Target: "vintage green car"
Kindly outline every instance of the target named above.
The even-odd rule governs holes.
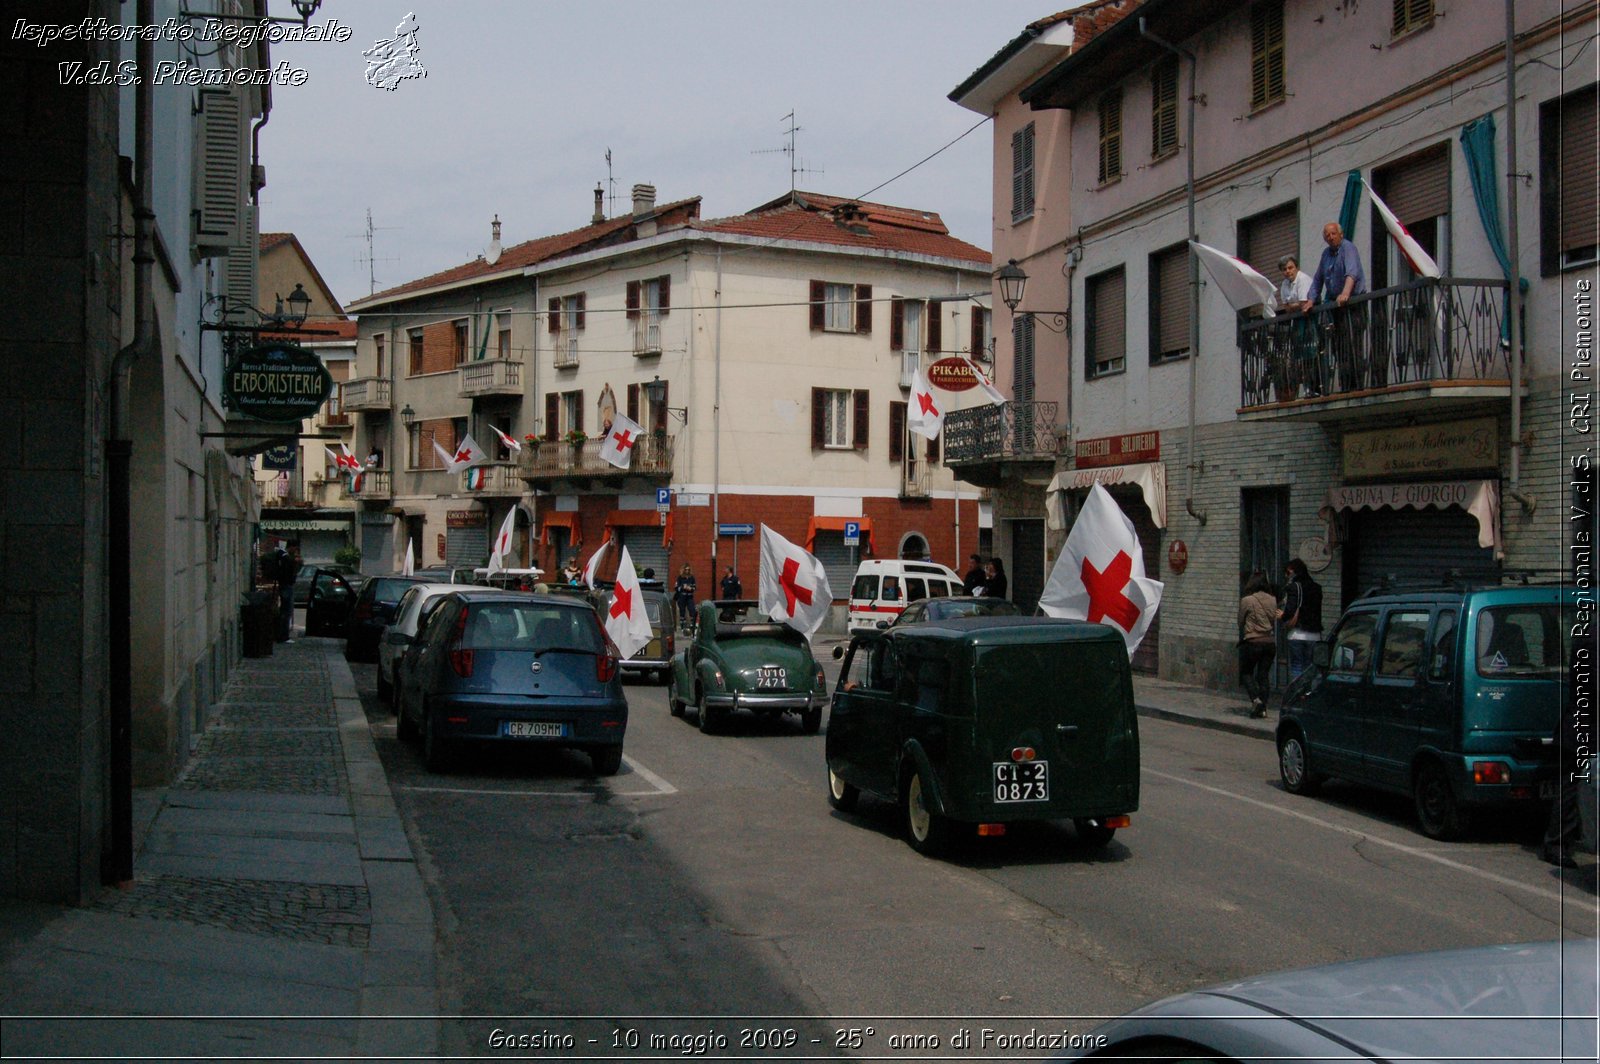
[[[926,854],[941,850],[961,832],[1001,836],[1012,821],[1073,819],[1078,836],[1092,846],[1105,846],[1139,804],[1139,743],[1128,656],[1122,636],[1109,626],[1043,618],[993,616],[932,621],[861,634],[834,652],[846,660],[833,699],[825,748],[830,802],[837,809],[851,811],[863,790],[899,805],[911,847]]]
[[[712,734],[724,727],[735,711],[745,710],[770,717],[795,712],[808,735],[818,732],[827,698],[826,679],[804,635],[763,615],[754,600],[703,601],[696,610],[697,625],[693,640],[672,658],[668,697],[671,714],[682,717],[689,703],[696,705],[700,730]]]

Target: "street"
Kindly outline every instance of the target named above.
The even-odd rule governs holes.
[[[792,717],[773,725],[741,717],[730,735],[710,737],[667,713],[665,688],[632,681],[626,761],[616,778],[591,780],[584,756],[560,751],[493,752],[464,759],[448,776],[426,773],[416,748],[395,741],[392,715],[375,701],[373,667],[353,667],[377,744],[434,903],[439,930],[439,975],[444,1053],[484,1053],[498,1038],[576,1032],[589,1053],[612,1054],[691,1044],[688,1037],[777,1038],[772,1055],[908,1056],[905,1047],[932,1038],[1018,1016],[1009,1029],[1078,1030],[1160,996],[1260,972],[1396,953],[1591,934],[1596,916],[1593,869],[1561,874],[1536,858],[1541,823],[1490,820],[1465,843],[1436,844],[1416,831],[1408,803],[1333,783],[1314,799],[1283,792],[1270,743],[1181,724],[1141,718],[1142,808],[1105,852],[1090,851],[1064,823],[971,842],[946,862],[919,858],[900,840],[896,808],[865,798],[856,814],[831,811],[825,797],[822,736],[804,736]]]

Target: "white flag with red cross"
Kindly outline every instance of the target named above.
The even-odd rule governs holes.
[[[963,355],[959,356],[971,372],[979,388],[991,402],[997,404],[1006,402],[1006,396],[994,385],[992,377],[988,374],[973,360]]]
[[[406,551],[403,564],[402,575],[409,576],[414,575],[415,562],[414,540],[408,539],[406,547]]]
[[[593,589],[595,585],[595,576],[602,558],[612,543],[609,538],[602,542],[598,549],[594,552],[584,567],[582,575],[582,582],[584,586]]]
[[[1133,524],[1102,485],[1094,484],[1041,595],[1039,606],[1047,616],[1111,625],[1122,634],[1131,658],[1158,610],[1164,584],[1146,577],[1142,552]]]
[[[521,448],[521,444],[505,433],[496,426],[490,425],[492,429],[505,447],[513,453],[520,453]]]
[[[913,373],[907,413],[907,429],[929,439],[937,439],[941,432],[944,413],[935,401],[932,389],[919,367]]]
[[[826,619],[831,608],[833,596],[823,566],[814,555],[789,541],[763,524],[761,531],[759,578],[759,608],[772,620],[789,625],[810,638]]]
[[[599,457],[617,467],[625,469],[630,467],[633,450],[644,431],[641,425],[621,414],[616,414],[599,450]]]
[[[508,561],[511,556],[511,546],[514,532],[517,507],[513,506],[508,512],[505,520],[495,538],[487,565],[487,572],[490,576],[508,567]]]
[[[469,467],[488,460],[488,456],[473,439],[469,433],[460,442],[453,453],[445,451],[440,445],[437,440],[433,441],[433,446],[448,472],[454,475]]]
[[[1372,188],[1363,181],[1373,205],[1378,211],[1389,233],[1414,273],[1422,277],[1437,278],[1441,276],[1440,268],[1434,260],[1420,245]]]
[[[639,584],[639,579],[626,546],[622,548],[616,579],[604,620],[606,631],[626,659],[651,642],[653,635],[644,599]]]

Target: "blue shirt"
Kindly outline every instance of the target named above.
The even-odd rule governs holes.
[[[1309,298],[1315,303],[1334,301],[1342,291],[1346,277],[1353,277],[1355,282],[1351,294],[1352,298],[1367,291],[1366,280],[1358,253],[1354,245],[1347,239],[1341,241],[1337,248],[1325,247],[1311,281]]]

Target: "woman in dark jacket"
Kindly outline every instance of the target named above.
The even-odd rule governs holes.
[[[984,597],[1007,598],[1008,584],[1002,560],[998,557],[992,557],[985,567],[986,578],[983,584],[982,593]]]

